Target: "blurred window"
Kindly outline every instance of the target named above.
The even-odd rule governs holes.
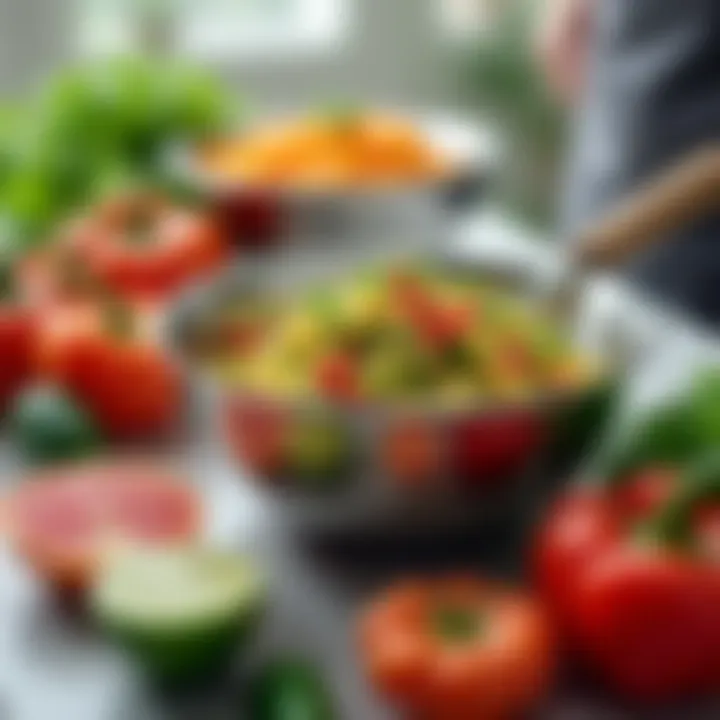
[[[348,15],[350,0],[80,0],[80,50],[92,55],[125,51],[145,45],[167,45],[184,54],[207,59],[259,58],[297,56],[298,52],[324,52],[341,43],[349,28]]]
[[[440,22],[445,35],[453,41],[462,40],[474,37],[480,31],[487,29],[491,25],[495,15],[505,0],[438,0],[438,7]]]

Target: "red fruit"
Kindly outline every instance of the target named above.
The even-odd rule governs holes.
[[[229,404],[225,412],[225,430],[237,459],[248,466],[255,472],[264,476],[275,476],[282,470],[285,462],[287,433],[284,415],[276,409],[248,401],[247,403]]]
[[[492,481],[510,476],[524,469],[534,454],[542,445],[545,434],[545,428],[540,418],[531,412],[513,411],[504,414],[459,421],[451,431],[450,450],[452,467],[456,475],[474,481]]]
[[[414,486],[424,486],[441,476],[444,455],[442,439],[436,428],[421,421],[408,420],[404,422],[394,424],[386,430],[382,443],[382,463],[391,477],[405,485]]]
[[[89,216],[69,229],[63,242],[90,276],[103,286],[123,297],[166,296],[180,289],[189,281],[200,277],[219,266],[227,256],[227,244],[224,235],[210,218],[198,212],[172,206],[160,198],[143,195],[130,195],[115,198],[101,205]]]
[[[258,248],[269,245],[278,240],[283,228],[283,214],[280,201],[276,198],[266,193],[253,193],[247,192],[239,196],[233,194],[221,200],[219,204],[218,213],[229,234],[236,239],[240,245],[252,248]]]
[[[435,720],[496,720],[525,717],[534,711],[551,688],[556,662],[552,632],[544,613],[534,599],[477,578],[461,576],[408,582],[391,588],[371,603],[361,616],[358,635],[360,660],[372,685],[407,717]]]
[[[0,304],[0,411],[4,411],[18,392],[31,379],[34,367],[33,358],[35,339],[35,324],[31,314],[27,310],[9,303]]]
[[[701,464],[682,478],[669,475],[667,470],[648,470],[624,480],[625,486],[575,489],[558,503],[543,526],[534,547],[535,575],[546,603],[566,638],[614,687],[635,700],[657,702],[715,691],[720,687],[720,623],[717,612],[720,601],[720,575],[717,564],[720,532],[720,488],[715,467]]]
[[[183,385],[178,369],[168,356],[148,336],[141,322],[151,323],[152,318],[139,317],[135,311],[123,305],[100,307],[88,303],[69,307],[57,312],[54,323],[41,333],[38,351],[38,361],[45,375],[64,387],[84,405],[108,437],[124,440],[152,438],[167,434],[176,424],[183,406]]]
[[[356,400],[359,395],[359,379],[356,361],[348,355],[340,353],[332,353],[321,359],[316,369],[316,384],[319,391],[322,395],[330,399],[342,401],[349,401]]]

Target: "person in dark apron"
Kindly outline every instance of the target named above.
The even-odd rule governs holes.
[[[678,158],[709,141],[720,140],[720,0],[545,0],[547,14],[541,37],[541,54],[552,89],[573,105],[577,114],[563,200],[562,217],[564,236],[571,238],[622,196]],[[701,321],[720,327],[720,214],[683,229],[664,244],[634,259],[624,270],[628,277],[659,300],[678,307]]]

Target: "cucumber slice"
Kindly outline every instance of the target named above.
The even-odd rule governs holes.
[[[264,604],[264,589],[257,573],[247,561],[233,554],[198,548],[135,549],[122,552],[107,565],[93,593],[92,606],[99,621],[154,679],[163,683],[186,682],[211,678],[229,666],[239,645],[252,634]]]

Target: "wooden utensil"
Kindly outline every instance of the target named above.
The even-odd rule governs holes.
[[[633,257],[669,239],[676,230],[720,209],[720,143],[703,147],[682,159],[618,203],[597,222],[584,231],[572,242],[564,271],[560,280],[553,289],[553,304],[558,311],[566,315],[576,311],[580,292],[588,274],[596,270],[606,270],[618,267]]]

